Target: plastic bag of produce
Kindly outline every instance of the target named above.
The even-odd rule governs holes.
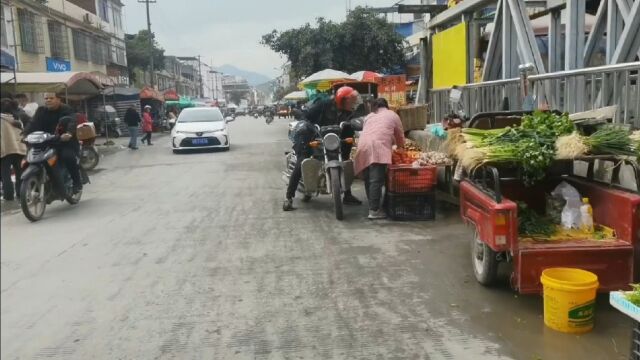
[[[580,208],[582,204],[581,201],[581,197],[578,191],[572,186],[566,182],[563,181],[555,188],[551,195],[563,198],[566,202],[561,213],[561,224],[566,229],[579,229],[581,222],[581,215]]]

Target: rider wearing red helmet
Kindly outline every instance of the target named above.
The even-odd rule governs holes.
[[[312,124],[320,126],[339,125],[341,122],[349,120],[358,103],[358,92],[354,89],[347,86],[343,86],[337,90],[335,96],[322,100],[318,101],[311,106],[306,114],[305,118]],[[297,156],[297,162],[289,180],[285,201],[283,205],[283,211],[289,211],[294,210],[293,204],[293,200],[302,175],[301,165],[303,160],[312,155],[308,144],[313,139],[303,139],[295,140],[294,146],[294,150]],[[353,196],[350,189],[345,190],[343,203],[347,205],[359,205],[363,203],[360,200]],[[346,143],[342,145],[341,153],[344,160],[349,160],[351,151],[352,145]],[[342,138],[347,138],[352,137],[356,134],[352,128],[345,127],[342,132]]]

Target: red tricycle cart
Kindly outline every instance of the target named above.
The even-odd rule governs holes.
[[[587,169],[586,174],[578,175],[574,168],[577,161],[565,161],[556,163],[545,180],[531,187],[525,187],[519,176],[519,171],[516,167],[484,165],[479,168],[460,183],[460,211],[463,220],[474,227],[475,231],[470,240],[472,265],[477,280],[484,285],[491,285],[496,279],[499,262],[512,262],[511,286],[520,293],[540,293],[542,289],[540,278],[543,269],[554,267],[571,267],[591,271],[598,276],[601,292],[630,288],[629,284],[640,279],[640,196],[638,190],[640,174],[636,162],[627,158],[594,156],[579,159]],[[522,238],[518,235],[518,209],[516,201],[524,202],[532,209],[544,214],[546,203],[545,194],[549,193],[562,181],[569,183],[584,197],[588,197],[593,209],[593,222],[615,230],[615,237],[608,239],[598,239],[588,236],[549,241],[544,239]],[[632,190],[622,187],[620,179],[622,166],[635,176],[636,188]],[[597,162],[612,170],[608,181],[596,180],[594,167]]]

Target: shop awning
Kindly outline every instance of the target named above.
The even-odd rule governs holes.
[[[43,92],[55,92],[70,95],[79,95],[83,96],[90,95],[98,95],[103,87],[99,79],[93,74],[86,72],[34,72],[32,73],[20,72],[16,73],[17,91],[26,93]],[[0,74],[3,91],[13,91],[14,81],[12,72],[4,72]]]
[[[162,94],[161,94],[156,90],[148,86],[145,86],[140,92],[140,99],[156,100],[162,102],[164,102],[164,98]]]
[[[307,96],[306,91],[302,90],[303,91],[295,91],[290,93],[283,97],[283,99],[288,100],[303,100],[307,99]]]
[[[350,75],[344,72],[336,70],[330,69],[326,69],[315,73],[306,78],[300,82],[299,86],[303,87],[306,89],[318,90],[323,91],[330,89],[333,82],[341,80],[358,80]]]

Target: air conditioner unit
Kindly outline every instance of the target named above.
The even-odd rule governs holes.
[[[92,24],[93,22],[91,18],[89,13],[86,13],[83,17],[83,19],[84,23],[88,24]]]

